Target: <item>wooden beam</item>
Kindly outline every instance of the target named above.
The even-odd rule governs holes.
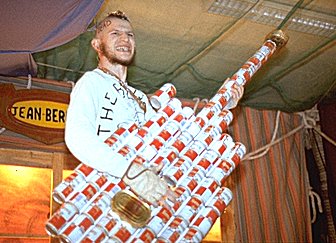
[[[61,204],[59,204],[53,200],[52,193],[55,187],[62,182],[63,176],[63,169],[66,155],[62,153],[52,153],[52,161],[51,159],[52,165],[52,172],[51,183],[50,202],[50,215],[52,215],[56,212],[60,205]],[[59,240],[55,238],[51,237],[50,238],[49,243],[54,243],[59,242]]]

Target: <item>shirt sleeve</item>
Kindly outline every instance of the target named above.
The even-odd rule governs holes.
[[[125,173],[131,162],[127,160],[120,154],[114,151],[97,136],[95,127],[97,114],[99,105],[99,101],[97,97],[97,90],[93,84],[91,83],[96,81],[97,77],[87,73],[77,83],[71,94],[70,102],[68,108],[65,129],[65,141],[67,146],[72,154],[83,163],[102,172],[106,172],[114,176],[121,178]]]

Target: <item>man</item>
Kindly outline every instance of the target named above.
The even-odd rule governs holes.
[[[132,63],[135,52],[135,40],[133,30],[129,20],[124,13],[118,11],[110,14],[98,24],[95,36],[91,42],[92,46],[97,53],[99,62],[97,69],[85,73],[77,83],[72,93],[67,115],[65,134],[65,141],[70,151],[82,162],[100,171],[107,172],[114,176],[121,178],[139,195],[154,205],[166,196],[171,196],[172,192],[168,190],[166,183],[159,178],[154,172],[148,170],[143,173],[145,169],[142,165],[135,164],[128,161],[120,154],[112,151],[104,142],[118,127],[122,123],[136,123],[139,127],[155,113],[144,93],[129,86],[126,81],[127,73],[127,67]],[[147,184],[142,183],[147,180]]]

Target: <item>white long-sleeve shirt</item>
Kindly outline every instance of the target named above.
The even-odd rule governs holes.
[[[142,126],[155,112],[149,104],[149,101],[144,93],[129,86],[129,89],[146,103],[147,108],[146,115],[140,107],[138,103],[126,91],[119,83],[116,77],[109,75],[98,69],[92,71],[86,72],[76,84],[71,94],[67,114],[65,132],[65,142],[72,154],[83,163],[100,171],[107,172],[116,177],[122,177],[132,161],[127,161],[123,156],[110,148],[104,141],[117,129],[119,124],[125,122],[135,122],[138,126]]]

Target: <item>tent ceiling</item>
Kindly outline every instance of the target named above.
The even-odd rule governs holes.
[[[294,0],[270,1],[244,0],[224,0],[224,9],[230,10],[223,14],[210,13],[211,6],[220,5],[218,0],[186,0],[182,1],[164,0],[110,0],[105,2],[94,20],[99,21],[109,12],[119,9],[125,12],[130,18],[135,29],[137,44],[137,53],[134,65],[129,70],[129,82],[134,86],[148,93],[152,93],[166,82],[171,82],[177,87],[178,97],[189,98],[211,98],[225,79],[232,76],[261,46],[266,35],[277,27],[298,1]],[[267,109],[280,109],[286,111],[295,111],[309,109],[327,95],[329,101],[335,99],[336,67],[335,29],[336,23],[336,1],[324,0],[306,0],[294,14],[286,23],[283,29],[289,37],[287,45],[267,62],[246,87],[242,104],[256,108]],[[41,53],[37,53],[33,56],[38,63],[40,77],[51,79],[76,81],[83,71],[96,67],[95,53],[88,46],[93,33],[88,31],[66,45]],[[70,69],[80,72],[71,72],[53,68],[46,68],[45,64]],[[293,22],[300,20],[308,22],[297,29]],[[320,20],[314,24],[320,28],[309,27],[309,20]],[[267,18],[266,14],[275,16]]]

